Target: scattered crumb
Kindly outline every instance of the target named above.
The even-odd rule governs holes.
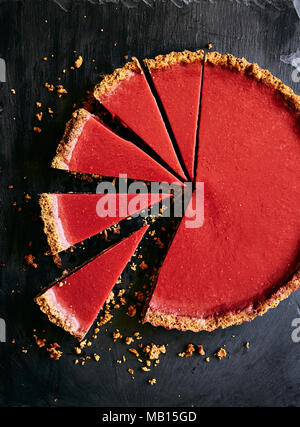
[[[206,355],[205,354],[205,353],[204,349],[202,345],[197,345],[198,353],[202,356]]]
[[[35,268],[38,268],[38,264],[34,262],[35,258],[32,254],[27,254],[29,255],[25,255],[25,261],[27,265],[30,265]]]
[[[76,354],[81,354],[82,353],[82,349],[79,347],[74,347],[74,352],[75,350]]]
[[[36,117],[38,121],[41,121],[42,120],[43,112],[38,112],[37,114],[36,112]]]
[[[144,261],[144,259],[139,265],[139,267],[143,270],[147,269],[148,267],[148,266]]]
[[[149,379],[148,382],[151,386],[152,385],[156,384],[156,382],[157,382],[155,378],[151,379]]]
[[[42,103],[38,101],[35,103],[36,107],[37,108],[41,108],[42,104]]]
[[[78,56],[78,57],[75,62],[74,65],[74,67],[78,69],[79,68],[80,68],[83,62],[83,60],[82,56]]]
[[[57,342],[50,344],[49,348],[47,348],[47,350],[50,354],[50,358],[52,358],[56,360],[60,360],[59,359],[62,355],[62,351],[61,351],[57,349],[61,347],[60,346]]]
[[[42,131],[43,130],[39,127],[35,127],[37,126],[33,127],[33,131],[37,133],[41,133]]]
[[[208,364],[210,361],[210,357],[206,357],[205,360]]]
[[[33,336],[35,339],[36,343],[40,348],[45,346],[46,340],[45,338],[43,339],[38,338],[37,335],[34,334]]]
[[[117,339],[121,339],[122,337],[122,335],[121,335],[119,330],[117,328],[115,332],[113,332],[113,338],[115,343],[117,340]]]
[[[15,89],[12,88],[11,91],[11,92],[14,96],[16,93]]]
[[[139,354],[137,350],[133,348],[129,348],[128,351],[129,351],[135,355],[137,357],[139,357]]]
[[[152,344],[150,345],[146,345],[143,349],[143,351],[148,358],[152,360],[153,359],[158,359],[158,358],[161,353],[164,354],[166,353],[166,349],[165,345],[158,345]]]
[[[53,92],[55,90],[55,86],[52,84],[47,83],[49,82],[45,82],[44,85],[45,89],[46,87],[49,92]]]
[[[126,314],[130,317],[134,317],[136,314],[136,308],[132,305],[131,304],[128,308],[128,310]]]
[[[244,346],[245,346],[246,349],[249,349],[250,343],[248,342],[246,342]]]
[[[128,371],[132,376],[134,374],[134,370],[130,368],[129,367]]]
[[[100,356],[98,354],[94,353],[94,355],[93,355],[96,362],[98,362],[100,360]]]
[[[193,344],[188,344],[186,348],[185,352],[178,353],[178,356],[183,358],[184,357],[191,357],[195,351],[195,348]]]
[[[63,97],[61,96],[68,93],[66,89],[62,86],[64,85],[58,85],[56,86],[58,97]]]
[[[214,355],[220,360],[226,357],[227,355],[227,353],[225,349],[224,348],[220,348]]]
[[[134,339],[131,337],[127,337],[125,338],[125,342],[128,346],[129,345],[133,342],[134,342]]]
[[[212,43],[208,43],[207,47],[209,50],[212,49],[213,46]]]

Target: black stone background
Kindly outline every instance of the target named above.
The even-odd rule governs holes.
[[[0,343],[0,406],[241,406],[297,406],[300,402],[300,345],[291,341],[292,320],[300,316],[298,291],[276,309],[250,323],[211,333],[198,333],[171,331],[137,323],[137,319],[126,316],[126,308],[116,311],[112,323],[105,326],[86,354],[97,353],[101,355],[101,362],[89,361],[83,366],[75,365],[74,339],[48,321],[32,300],[42,286],[48,284],[61,274],[50,257],[43,255],[46,248],[37,202],[37,193],[54,191],[95,192],[96,181],[86,182],[51,169],[49,165],[74,103],[80,104],[85,94],[99,79],[99,74],[106,73],[123,64],[125,54],[141,58],[176,50],[203,48],[211,41],[215,50],[245,57],[270,70],[299,93],[299,86],[291,80],[292,67],[280,62],[279,55],[297,51],[300,33],[299,20],[289,2],[260,2],[262,7],[224,0],[189,2],[162,1],[119,3],[77,1],[24,0],[20,1],[0,1],[0,56],[7,61],[7,83],[0,83],[1,246],[0,317],[6,321],[7,343]],[[168,344],[167,354],[160,357],[160,365],[148,373],[141,372],[137,360],[122,342],[114,344],[111,335],[117,327],[125,337],[137,330],[141,332],[143,343]],[[105,247],[103,239],[93,238],[86,245],[86,250],[81,249],[63,256],[63,268],[74,267]],[[32,337],[34,328],[50,342],[56,341],[62,346],[63,356],[58,362],[50,359],[46,350],[37,348]],[[206,364],[200,355],[185,360],[176,356],[188,343],[203,344],[212,361]],[[159,251],[151,241],[144,240],[141,251],[146,260],[154,265],[163,257],[164,250]],[[143,271],[134,272],[128,268],[123,276],[123,285],[128,288],[130,281],[134,281],[136,290],[147,282]],[[43,87],[44,82],[56,83],[58,75],[69,94],[60,99]],[[37,135],[31,130],[37,123],[35,101],[42,101],[44,117],[41,123],[42,133]],[[211,355],[220,347],[225,345],[230,357],[220,362]],[[23,256],[33,252],[39,265],[38,269],[25,265]],[[170,220],[160,219],[155,226],[158,230],[163,224],[168,230],[161,235],[164,240],[171,231]],[[69,69],[79,53],[84,59],[83,67],[73,72]],[[123,235],[139,227],[139,220],[124,224]],[[50,118],[45,110],[49,106],[55,111],[54,118]],[[158,378],[155,387],[147,384],[148,378]],[[127,358],[126,364],[116,364],[124,353]],[[128,367],[135,369],[134,380],[127,371]],[[26,204],[24,194],[30,194],[32,198]],[[242,345],[250,340],[249,351]],[[132,289],[128,298],[134,302]],[[112,241],[117,241],[118,236],[111,236]],[[22,353],[22,347],[28,349],[28,353]],[[46,55],[49,61],[41,60]]]

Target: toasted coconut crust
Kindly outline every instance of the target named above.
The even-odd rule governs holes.
[[[243,72],[249,76],[253,77],[258,81],[271,87],[282,96],[286,103],[296,111],[300,111],[300,96],[296,95],[291,88],[287,86],[279,79],[273,75],[272,75],[270,71],[261,68],[258,64],[249,62],[244,58],[237,58],[230,54],[225,54],[223,55],[218,52],[208,52],[205,58],[205,62],[216,65],[218,65],[229,68],[235,70],[239,72]]]
[[[126,63],[124,67],[115,69],[112,74],[103,76],[103,80],[95,86],[94,91],[94,96],[97,100],[101,102],[101,98],[106,94],[117,84],[121,81],[127,78],[130,74],[135,73],[142,73],[142,69],[139,62],[137,58],[132,57],[132,61]]]
[[[60,143],[57,148],[56,155],[53,160],[51,166],[58,169],[68,170],[68,166],[66,164],[66,160],[70,157],[78,139],[87,120],[90,118],[91,114],[87,111],[83,109],[79,109],[73,113],[73,117],[67,122],[64,134],[62,139]]]
[[[146,311],[143,321],[143,323],[148,322],[155,326],[162,326],[168,329],[177,329],[181,331],[185,331],[189,330],[195,332],[204,331],[212,331],[218,328],[226,328],[233,325],[238,325],[246,321],[252,321],[255,317],[265,314],[269,309],[274,308],[283,300],[287,298],[290,294],[299,288],[300,284],[300,269],[288,283],[279,288],[275,293],[271,295],[268,299],[261,301],[254,305],[250,305],[243,309],[235,312],[233,311],[229,311],[225,313],[216,313],[205,318],[198,318],[185,316],[165,314],[161,312],[154,310],[149,307]]]
[[[41,311],[46,314],[49,320],[53,323],[62,328],[67,332],[68,332],[75,337],[80,341],[85,337],[85,333],[81,331],[74,327],[70,321],[59,311],[53,303],[50,297],[44,293],[44,294],[37,296],[34,300],[39,306]]]
[[[182,52],[170,52],[169,54],[156,56],[154,59],[144,59],[143,61],[150,71],[156,69],[158,69],[178,64],[186,64],[196,62],[202,62],[204,58],[204,50],[198,50],[193,52],[186,50]]]
[[[41,208],[41,217],[44,223],[44,231],[47,237],[47,241],[50,248],[52,254],[55,254],[61,251],[66,249],[65,245],[61,241],[57,226],[54,210],[54,203],[52,194],[44,193],[40,195],[39,203]]]

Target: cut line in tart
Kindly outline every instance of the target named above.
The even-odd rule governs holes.
[[[113,116],[117,116],[123,123],[133,131],[147,144],[184,180],[186,180],[185,176],[176,154],[175,150],[156,102],[148,84],[143,71],[138,60],[133,57],[131,62],[129,62],[122,68],[115,70],[113,74],[105,76],[101,83],[96,86],[94,90],[94,96]]]
[[[208,330],[240,323],[254,318],[277,304],[300,286],[299,261],[300,225],[300,158],[299,97],[268,72],[245,60],[210,52],[207,56],[204,70],[199,131],[199,147],[197,163],[197,182],[204,182],[204,224],[200,229],[187,228],[184,218],[176,234],[163,264],[144,319],[154,325],[193,331]]]
[[[67,276],[57,281],[49,288],[36,297],[35,302],[39,305],[41,310],[47,315],[50,321],[59,326],[80,340],[82,340],[92,325],[105,302],[108,298],[116,282],[132,256],[149,226],[145,226],[117,244],[113,246]]]
[[[151,181],[183,184],[176,177],[133,143],[119,136],[110,129],[95,116],[82,108],[73,113],[72,119],[67,123],[64,135],[57,149],[56,155],[52,162],[52,167],[75,172],[99,175],[109,177],[117,177],[121,174],[126,174],[127,178],[131,178],[146,181]]]
[[[153,59],[148,59],[144,60],[145,65],[147,66],[157,91],[165,110],[167,116],[180,150],[181,155],[190,177],[193,181],[194,175],[194,169],[197,129],[199,111],[200,93],[204,52],[201,50],[194,52],[187,51],[181,52],[172,52],[166,55],[159,55]]]
[[[117,224],[123,219],[136,214],[165,199],[171,197],[171,195],[162,193],[154,194],[143,193],[135,194],[121,194],[117,193],[103,194],[71,194],[45,193],[40,196],[41,216],[44,223],[44,230],[52,254],[55,254],[68,248],[112,226]]]

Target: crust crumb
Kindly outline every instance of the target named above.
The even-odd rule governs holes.
[[[205,354],[205,351],[202,345],[197,345],[198,353],[202,356],[206,355]]]
[[[143,351],[148,358],[152,360],[153,359],[158,359],[158,358],[161,353],[164,354],[166,353],[166,349],[165,345],[156,345],[152,343],[151,345],[146,345],[143,349]]]
[[[50,358],[52,358],[56,360],[59,360],[62,355],[62,351],[58,350],[59,347],[60,349],[60,345],[58,343],[54,342],[55,343],[50,344],[49,348],[47,348],[47,350],[50,354]]]
[[[191,357],[195,351],[195,348],[193,344],[188,344],[185,351],[180,353],[178,353],[178,356],[183,358],[184,357]]]
[[[35,258],[32,254],[27,254],[29,255],[25,255],[25,261],[27,265],[30,265],[35,268],[38,268],[38,264],[34,262]]]
[[[40,348],[45,346],[46,340],[46,338],[42,339],[38,338],[38,337],[35,333],[33,336],[36,342],[36,343]]]
[[[220,360],[226,357],[227,355],[227,353],[225,349],[224,348],[220,348],[214,355]]]
[[[131,304],[128,308],[128,310],[126,314],[130,317],[134,317],[136,314],[136,308],[132,305]]]
[[[75,61],[74,66],[76,69],[80,68],[83,62],[83,60],[82,56],[78,56],[78,57]]]

